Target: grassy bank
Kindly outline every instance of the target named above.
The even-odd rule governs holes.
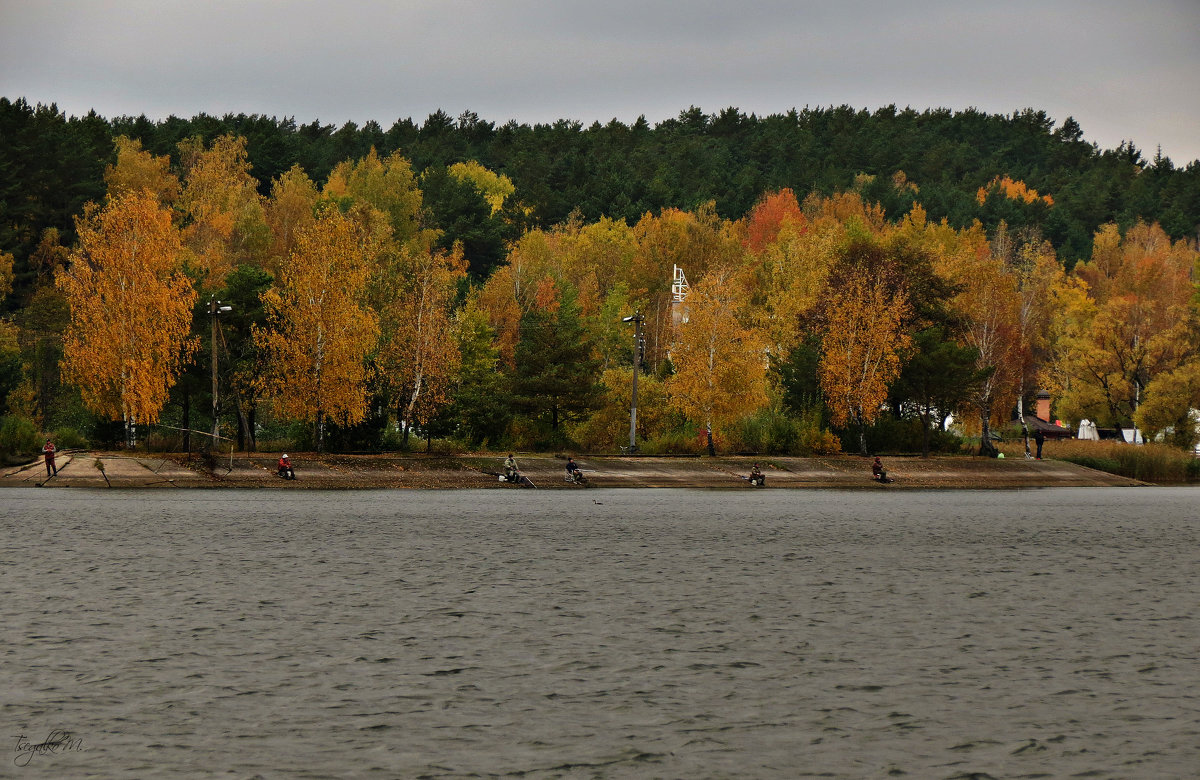
[[[1064,440],[1046,442],[1043,448],[1043,457],[1067,461],[1083,466],[1142,481],[1158,484],[1171,484],[1200,483],[1200,460],[1187,451],[1161,444],[1150,444],[1139,446],[1113,441],[1093,441]],[[1003,442],[998,448],[1009,458],[1024,456],[1023,441]],[[1030,444],[1031,452],[1036,450],[1031,438]]]

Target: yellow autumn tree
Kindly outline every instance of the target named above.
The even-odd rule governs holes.
[[[929,252],[937,275],[957,291],[947,302],[957,322],[957,341],[975,352],[975,364],[966,406],[962,409],[964,429],[980,433],[980,454],[996,455],[991,439],[991,426],[1007,420],[1019,397],[1023,377],[1030,374],[1030,347],[1043,344],[1048,324],[1042,319],[1051,306],[1043,296],[1049,296],[1055,262],[1052,254],[1043,257],[1047,248],[1030,239],[998,256],[978,220],[965,229],[953,229],[944,218],[940,224],[904,224],[900,232],[920,240]],[[1002,247],[1011,238],[1001,231],[995,244]]]
[[[494,332],[503,363],[512,367],[517,344],[520,339],[520,323],[523,316],[538,306],[538,290],[544,287],[549,279],[551,286],[566,284],[578,289],[578,280],[585,275],[583,270],[572,265],[570,255],[579,238],[580,224],[573,218],[561,225],[546,230],[534,229],[527,232],[511,247],[506,265],[497,268],[479,290],[477,302],[481,310],[486,312],[489,324]]]
[[[961,277],[962,289],[953,303],[964,319],[963,332],[964,342],[977,351],[976,365],[980,378],[972,390],[971,402],[977,412],[980,426],[980,455],[995,455],[995,448],[991,440],[991,426],[1008,415],[1017,399],[1023,361],[1020,345],[1020,296],[1017,277],[1006,270],[1002,261],[988,254],[967,265],[965,276]]]
[[[185,172],[179,204],[183,217],[183,241],[189,255],[189,261],[204,290],[214,290],[222,287],[228,274],[239,264],[248,262],[263,266],[270,240],[256,181],[251,175],[244,138],[225,135],[218,138],[207,148],[198,136],[179,143],[182,165]]]
[[[163,206],[172,206],[180,195],[180,182],[170,168],[170,158],[166,156],[155,156],[142,149],[140,141],[119,135],[114,141],[116,153],[116,163],[106,167],[104,177],[110,197],[123,193],[147,190],[154,194]]]
[[[1149,387],[1133,417],[1134,422],[1143,432],[1146,439],[1154,439],[1161,435],[1166,440],[1182,448],[1191,449],[1196,445],[1200,431],[1200,421],[1193,410],[1200,408],[1200,359],[1192,359],[1178,367],[1159,375]]]
[[[1091,259],[1077,266],[1074,275],[1085,287],[1086,297],[1075,296],[1070,307],[1060,307],[1056,312],[1057,339],[1048,373],[1053,379],[1063,417],[1084,416],[1106,426],[1131,427],[1142,393],[1148,393],[1159,376],[1169,375],[1196,359],[1200,350],[1200,316],[1197,311],[1192,273],[1198,259],[1195,247],[1184,241],[1173,242],[1157,224],[1138,223],[1122,235],[1115,224],[1102,226],[1095,235]],[[1178,393],[1162,393],[1158,403],[1169,397],[1180,397]],[[1176,420],[1187,413],[1177,410]]]
[[[416,240],[422,247],[431,244],[435,237],[420,227],[422,202],[422,195],[409,161],[397,152],[381,159],[373,147],[365,158],[355,161],[345,161],[337,165],[330,174],[322,193],[324,197],[337,201],[345,208],[352,202],[369,205],[385,215],[391,228],[391,238],[398,245],[402,246]]]
[[[846,224],[838,219],[820,215],[812,224],[802,217],[785,219],[771,241],[764,245],[760,253],[765,284],[762,317],[775,354],[787,355],[806,335],[804,318],[823,301],[828,277],[846,240]]]
[[[628,279],[630,300],[645,314],[646,365],[655,371],[672,343],[674,326],[671,288],[674,266],[679,266],[690,281],[702,278],[713,268],[738,268],[746,262],[742,239],[734,224],[719,218],[711,201],[690,212],[666,208],[657,216],[645,214],[633,229],[637,242],[637,251],[633,259]]]
[[[879,204],[871,205],[863,201],[861,195],[855,192],[842,192],[827,196],[822,196],[814,192],[805,198],[802,205],[802,212],[809,222],[831,221],[844,224],[853,220],[859,223],[870,232],[878,234],[884,232],[886,228],[885,212]]]
[[[514,364],[516,346],[519,341],[519,324],[524,312],[521,300],[516,291],[522,288],[522,279],[513,265],[505,265],[496,268],[483,286],[476,289],[473,295],[474,303],[487,322],[488,327],[493,333],[501,364],[511,369]]]
[[[314,223],[316,206],[320,196],[316,186],[298,164],[273,181],[271,196],[264,206],[265,216],[272,240],[265,264],[266,270],[275,275],[295,250],[297,234]]]
[[[991,243],[991,252],[1004,266],[1016,285],[1014,351],[1017,412],[1024,433],[1026,456],[1030,457],[1030,449],[1024,399],[1036,380],[1038,364],[1048,352],[1051,321],[1053,315],[1052,292],[1065,276],[1050,243],[1041,239],[1035,232],[1015,235],[1002,220],[994,233]]]
[[[268,327],[254,332],[268,357],[268,374],[264,394],[274,399],[282,416],[314,424],[317,449],[323,451],[328,420],[347,426],[361,421],[366,414],[367,355],[375,348],[378,336],[377,316],[363,303],[374,257],[372,245],[365,241],[355,220],[332,207],[324,209],[313,223],[297,232],[294,252],[280,270],[279,284],[262,294]]]
[[[70,308],[70,323],[64,341],[65,377],[79,386],[86,405],[95,413],[125,422],[127,445],[136,445],[136,423],[155,423],[183,363],[196,346],[188,336],[196,293],[180,270],[181,240],[170,213],[150,190],[117,193],[102,210],[93,206],[77,221],[78,242],[68,269],[57,276],[57,284],[65,292]]]
[[[18,328],[4,319],[0,319],[0,361],[6,362],[19,360],[20,352],[18,341]],[[0,252],[0,304],[11,293],[12,289],[14,258],[10,253]]]
[[[712,268],[691,290],[688,300],[688,318],[678,326],[671,348],[671,357],[676,369],[668,384],[672,404],[691,420],[705,428],[709,455],[716,454],[713,437],[739,418],[752,413],[766,403],[766,362],[765,345],[758,332],[747,326],[748,274],[734,266],[725,265]]]
[[[534,306],[538,285],[549,276],[557,284],[575,289],[584,327],[605,363],[610,362],[617,348],[628,351],[628,327],[621,324],[619,319],[641,303],[631,304],[628,281],[638,247],[634,232],[624,221],[602,218],[595,223],[584,225],[574,218],[549,230],[534,229],[527,232],[511,247],[507,264],[496,269],[479,291],[478,304],[488,315],[489,324],[495,332],[504,362],[510,365],[519,339],[520,318]],[[669,275],[658,283],[663,290],[669,290]]]
[[[902,366],[901,357],[912,339],[902,328],[910,313],[907,292],[889,280],[874,263],[853,261],[840,264],[831,275],[824,304],[824,328],[818,372],[822,390],[831,413],[832,423],[839,428],[854,426],[859,430],[860,453],[867,456],[866,428],[874,422],[887,398],[890,386],[899,375]]]
[[[30,255],[29,264],[36,274],[39,286],[44,278],[52,281],[59,271],[66,266],[69,259],[70,251],[61,244],[61,239],[58,229],[50,227],[43,230],[41,238],[37,246]]]
[[[581,287],[586,283],[584,277],[590,274],[596,279],[598,298],[606,298],[616,286],[628,287],[630,276],[638,250],[637,241],[633,228],[629,227],[623,219],[614,220],[602,216],[598,221],[580,227],[574,240],[567,249],[568,255],[566,265],[567,280],[577,287]]]
[[[494,173],[476,161],[470,161],[463,163],[455,163],[446,170],[451,176],[461,181],[471,183],[482,195],[491,208],[491,213],[495,214],[503,208],[505,200],[515,193],[515,186],[506,175]]]
[[[936,272],[958,290],[948,303],[957,319],[960,343],[975,351],[975,371],[964,416],[964,427],[973,431],[977,419],[980,436],[980,455],[995,455],[996,451],[991,439],[991,426],[1008,418],[1017,401],[1026,362],[1022,338],[1022,284],[1033,284],[1019,267],[1025,262],[1018,257],[1010,263],[993,253],[992,245],[978,220],[968,228],[955,230],[944,219],[941,224],[927,226],[926,235],[933,252]],[[1034,324],[1032,312],[1026,312],[1025,328],[1031,331]],[[1038,282],[1028,292],[1035,293],[1042,283]]]
[[[466,277],[467,267],[458,244],[452,252],[402,251],[383,267],[378,284],[382,287],[380,316],[382,327],[377,362],[382,381],[394,401],[406,445],[411,427],[426,423],[449,402],[460,363],[453,309],[459,283]]]

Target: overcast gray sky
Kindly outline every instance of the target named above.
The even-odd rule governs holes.
[[[246,112],[334,124],[375,120],[385,128],[405,116],[419,122],[439,108],[454,116],[470,109],[489,121],[547,122],[557,119],[634,121],[641,114],[654,124],[694,105],[711,114],[731,105],[761,116],[809,106],[977,108],[998,114],[1033,106],[1059,122],[1074,115],[1088,139],[1109,148],[1129,139],[1150,158],[1158,145],[1179,166],[1200,156],[1200,0],[829,0],[754,0],[679,2],[660,0],[274,0],[0,0],[0,96],[56,104],[69,114],[177,116]]]

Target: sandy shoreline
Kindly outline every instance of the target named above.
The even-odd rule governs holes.
[[[276,453],[239,453],[221,458],[210,472],[199,459],[185,460],[182,455],[144,454],[69,450],[58,455],[58,475],[48,480],[42,461],[0,470],[0,487],[148,487],[320,489],[431,489],[476,488],[519,489],[498,481],[502,458],[492,455],[352,455],[300,453],[291,455],[298,479],[289,482],[275,476]],[[576,459],[593,487],[650,488],[672,487],[750,489],[744,477],[756,461],[767,476],[766,488],[842,488],[887,490],[921,488],[1012,489],[1016,488],[1133,486],[1147,484],[1061,461],[1012,459],[998,460],[960,456],[889,458],[884,462],[895,483],[884,486],[871,481],[869,460],[854,456],[805,458],[787,457],[658,457],[582,456]],[[520,469],[538,488],[583,489],[564,482],[564,456],[517,454]]]

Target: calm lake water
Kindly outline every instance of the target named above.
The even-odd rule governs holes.
[[[722,778],[1015,777],[1195,778],[1200,770],[1200,491],[1191,488],[971,492],[595,490],[565,491],[106,491],[11,489],[0,491],[0,725],[7,742],[0,777],[392,778],[473,776]]]

